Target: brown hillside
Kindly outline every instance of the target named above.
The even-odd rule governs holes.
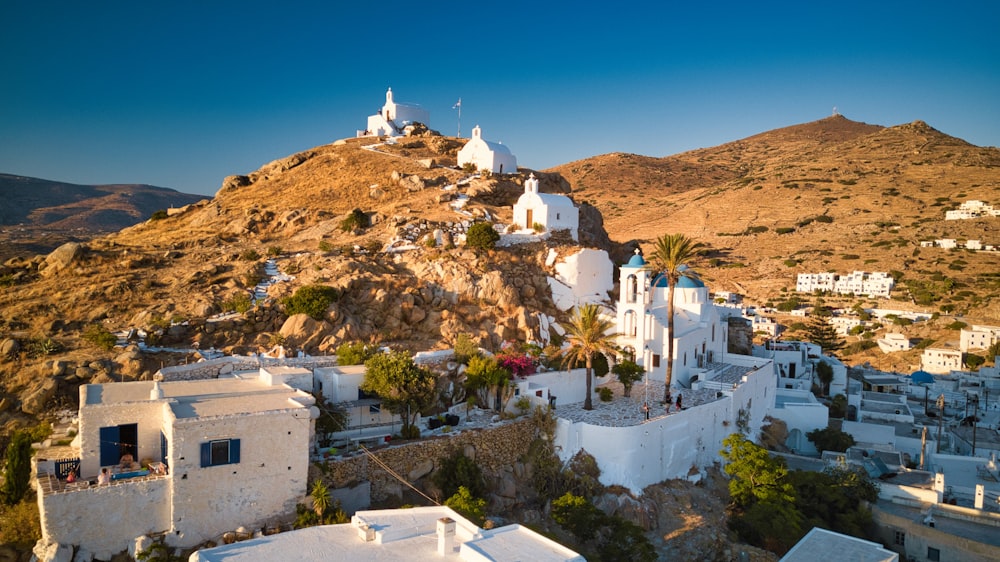
[[[574,187],[574,197],[591,202],[602,212],[609,235],[618,242],[638,241],[648,249],[656,235],[681,231],[708,245],[715,259],[700,268],[717,289],[736,290],[767,301],[794,285],[795,274],[802,272],[873,270],[902,272],[904,281],[925,283],[942,276],[955,282],[954,289],[938,294],[931,309],[950,303],[958,311],[983,320],[1000,320],[997,254],[954,252],[931,248],[919,249],[919,241],[940,238],[981,239],[984,244],[1000,245],[1000,219],[944,222],[944,212],[971,198],[1000,204],[1000,149],[976,147],[918,122],[886,128],[835,117],[772,131],[727,144],[658,159],[619,154],[603,155],[550,169],[565,176]]]

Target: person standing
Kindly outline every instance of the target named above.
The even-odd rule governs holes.
[[[648,403],[644,402],[642,408],[643,411],[645,415],[645,419],[648,421],[650,418],[650,409]]]
[[[677,411],[681,411],[682,409],[682,396],[683,395],[679,394],[676,400],[676,407]]]

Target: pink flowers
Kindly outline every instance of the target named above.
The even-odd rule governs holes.
[[[523,377],[536,373],[536,366],[532,357],[510,349],[502,352],[497,356],[498,364],[502,367],[509,370],[514,376]]]

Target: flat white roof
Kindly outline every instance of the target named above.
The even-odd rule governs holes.
[[[260,381],[258,377],[244,378],[225,378],[153,383],[149,381],[88,385],[84,386],[85,406],[91,406],[153,401],[153,389],[158,388],[163,400],[168,400],[175,416],[179,418],[192,418],[304,408],[311,406],[311,396],[284,385],[269,385]]]
[[[360,562],[394,560],[420,561],[459,560],[527,561],[552,562],[584,561],[583,557],[569,549],[519,525],[511,525],[492,530],[482,530],[447,507],[419,507],[407,509],[359,511],[349,524],[318,526],[198,551],[190,557],[190,562],[255,562],[259,560],[294,560],[302,562],[320,562],[334,558]],[[437,520],[448,516],[456,521],[455,550],[442,556],[437,553]],[[359,537],[359,526],[362,522],[375,531],[375,540],[366,542]]]
[[[836,559],[854,562],[896,562],[900,559],[898,554],[885,548],[880,544],[815,527],[807,533],[779,562],[813,562],[827,557],[836,552]]]

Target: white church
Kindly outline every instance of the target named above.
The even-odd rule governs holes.
[[[513,223],[518,230],[532,230],[535,224],[539,224],[546,230],[552,231],[559,230],[568,230],[573,240],[578,240],[579,218],[579,211],[570,198],[566,196],[539,192],[539,181],[532,173],[524,185],[524,192],[513,207]]]
[[[368,117],[366,130],[357,132],[357,137],[370,136],[403,136],[406,126],[418,123],[429,126],[429,112],[416,104],[398,102],[394,101],[392,89],[388,87],[385,103],[376,115],[372,115]]]
[[[639,364],[644,366],[652,380],[666,380],[668,323],[667,306],[668,280],[664,274],[654,275],[641,255],[635,254],[620,270],[620,298],[617,310],[618,345]],[[720,312],[720,308],[715,306],[704,283],[694,278],[681,277],[675,288],[674,295],[675,310],[674,329],[673,386],[688,389],[711,364],[722,361],[727,348],[727,325]]]
[[[505,145],[483,139],[481,128],[477,125],[472,132],[472,138],[459,150],[457,158],[459,167],[470,164],[477,170],[486,170],[498,174],[513,174],[517,172],[517,165],[516,158]]]

